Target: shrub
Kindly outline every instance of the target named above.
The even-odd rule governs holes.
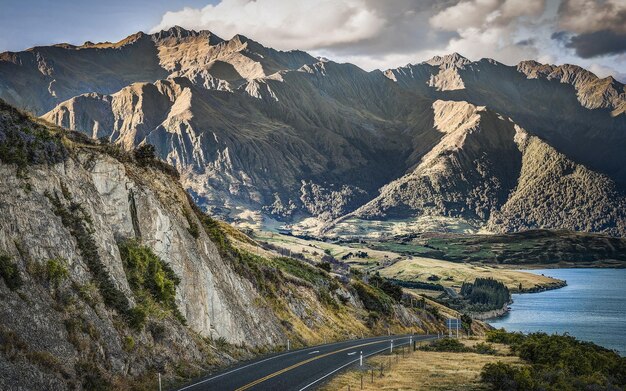
[[[138,164],[142,166],[150,166],[166,174],[173,178],[178,180],[180,177],[180,175],[176,168],[165,162],[158,159],[155,147],[150,144],[144,144],[134,150],[133,154]]]
[[[495,330],[491,330],[486,333],[486,338],[487,342],[500,343],[510,345],[515,345],[521,343],[525,339],[525,335],[521,333],[517,332],[507,332],[503,329],[497,329]]]
[[[369,328],[373,328],[378,322],[380,319],[380,314],[374,311],[370,311],[368,314],[368,316],[367,323]]]
[[[23,285],[23,281],[20,274],[16,264],[13,262],[9,256],[0,253],[0,275],[3,279],[8,288],[12,290],[17,290]]]
[[[126,336],[123,338],[122,345],[123,349],[128,352],[132,351],[133,350],[135,346],[135,342],[132,336]]]
[[[68,278],[69,274],[68,270],[66,266],[67,262],[64,258],[55,258],[47,261],[46,264],[46,275],[47,279],[52,285],[57,286],[63,281]]]
[[[148,144],[143,144],[134,150],[134,155],[138,162],[143,163],[156,159],[156,150],[154,145]]]
[[[130,286],[139,301],[138,305],[130,311],[130,326],[139,331],[144,325],[148,315],[147,310],[142,304],[148,304],[151,299],[161,305],[183,324],[187,324],[184,317],[179,311],[175,303],[176,289],[180,282],[179,278],[167,263],[162,260],[148,247],[141,245],[135,240],[130,240],[118,244],[125,272]]]
[[[467,347],[456,339],[446,337],[444,338],[435,340],[429,344],[423,346],[419,349],[426,351],[449,352],[469,352],[472,350]]]
[[[481,380],[489,385],[492,390],[505,391],[526,391],[535,389],[529,368],[523,367],[519,368],[511,365],[500,362],[495,363],[489,363],[484,366],[481,375]]]
[[[137,331],[141,331],[147,319],[147,313],[146,309],[139,305],[127,310],[127,319],[129,326],[133,329]]]
[[[6,110],[10,111],[11,115],[3,117],[3,125],[0,129],[0,161],[9,164],[16,164],[19,169],[23,169],[32,164],[56,164],[66,159],[69,154],[62,142],[62,135],[52,133],[46,128],[31,121],[26,114],[22,113],[0,101],[0,110]]]
[[[474,351],[479,354],[482,354],[493,355],[497,353],[497,350],[491,344],[483,343],[482,342],[477,344],[474,347]]]
[[[83,378],[82,385],[85,390],[96,391],[106,391],[111,389],[111,385],[107,379],[105,378],[100,369],[94,362],[90,361],[79,361],[75,366],[76,372],[84,377]]]
[[[125,269],[127,278],[132,289],[137,290],[146,289],[155,301],[171,307],[175,307],[175,302],[176,288],[181,281],[168,264],[155,255],[153,251],[149,248],[141,245],[135,240],[130,240],[120,244],[119,247],[121,256]]]
[[[191,214],[185,209],[184,208],[183,213],[187,221],[189,226],[188,231],[195,239],[198,239],[200,233],[198,225],[193,219]]]
[[[316,266],[323,270],[330,273],[331,271],[331,266],[330,262],[321,262]]]
[[[379,276],[380,275],[376,274],[371,276],[369,280],[369,284],[376,287],[380,289],[388,295],[398,302],[402,300],[403,294],[402,287],[394,283],[389,280]]]
[[[338,310],[339,306],[337,302],[330,293],[327,289],[322,288],[319,293],[320,301],[327,306]]]
[[[363,304],[367,310],[385,314],[391,314],[392,310],[392,300],[382,291],[370,285],[367,285],[359,281],[355,281],[353,286]]]
[[[501,367],[484,367],[486,382],[490,383],[496,389],[502,385],[513,384],[510,389],[516,390],[526,389],[557,390],[600,389],[605,390],[622,389],[626,388],[626,359],[615,352],[596,345],[590,342],[583,342],[567,335],[548,335],[544,333],[536,333],[525,335],[514,333],[506,333],[502,329],[488,333],[488,340],[497,340],[510,344],[511,350],[533,366],[524,369]],[[533,380],[532,387],[527,383],[528,377]]]

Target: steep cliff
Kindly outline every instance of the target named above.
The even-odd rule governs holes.
[[[10,389],[78,389],[126,388],[153,380],[158,371],[172,382],[256,353],[281,347],[289,337],[294,346],[360,335],[380,333],[388,327],[395,331],[435,329],[442,326],[433,315],[406,308],[379,290],[346,276],[339,279],[303,260],[284,258],[260,247],[244,235],[204,214],[192,202],[178,182],[176,170],[153,158],[149,147],[128,153],[115,146],[93,142],[83,136],[46,125],[0,102],[0,319],[0,369],[0,389]],[[364,291],[374,297],[380,313],[372,320],[369,304],[364,304]]]

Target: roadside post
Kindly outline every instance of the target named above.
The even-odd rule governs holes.
[[[364,366],[363,365],[363,354],[361,350],[360,352],[360,367]]]
[[[290,351],[290,339],[288,339],[287,342],[287,351]]]
[[[161,376],[160,371],[158,374],[158,381],[159,391],[162,391]]]
[[[393,340],[391,340],[390,345],[390,353],[393,353]]]

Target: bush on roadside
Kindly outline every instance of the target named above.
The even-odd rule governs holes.
[[[467,347],[457,339],[445,337],[445,338],[435,340],[429,344],[424,345],[420,347],[420,350],[426,351],[447,352],[454,352],[458,353],[463,352],[470,352],[473,350]]]
[[[481,380],[489,385],[492,390],[503,391],[529,391],[534,389],[534,387],[530,369],[527,367],[517,367],[500,362],[495,363],[489,363],[484,366],[481,375]]]
[[[626,388],[626,358],[620,356],[617,352],[601,347],[590,342],[579,341],[568,335],[550,335],[543,333],[535,333],[527,335],[516,333],[506,333],[503,329],[488,332],[488,341],[504,343],[510,345],[512,351],[530,365],[525,367],[513,367],[502,364],[495,366],[484,366],[482,379],[495,390],[557,390],[561,391],[578,390],[620,390]]]

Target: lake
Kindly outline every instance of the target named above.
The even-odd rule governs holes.
[[[531,273],[542,274],[567,281],[568,286],[560,289],[537,293],[512,295],[514,302],[511,306],[512,310],[505,317],[489,320],[488,323],[497,328],[503,327],[509,331],[560,333],[567,333],[579,339],[590,341],[602,346],[619,351],[622,356],[626,355],[626,269],[544,269],[540,270],[526,270]]]

